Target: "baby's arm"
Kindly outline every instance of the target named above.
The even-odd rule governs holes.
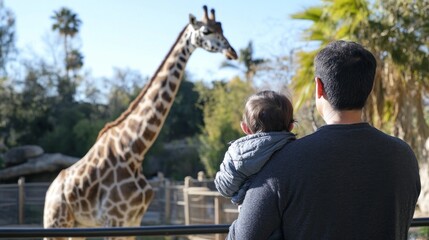
[[[214,182],[217,189],[224,197],[232,198],[238,191],[243,184],[247,180],[247,176],[237,171],[235,167],[232,159],[229,153],[226,152],[224,159],[220,166],[220,171],[217,172]]]
[[[246,180],[244,183],[236,193],[232,196],[231,201],[233,203],[236,205],[241,205],[245,197],[246,193],[249,188],[250,184],[250,180]]]

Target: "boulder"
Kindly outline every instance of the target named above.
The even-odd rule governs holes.
[[[44,150],[39,146],[35,145],[24,145],[26,146],[21,146],[13,148],[6,152],[3,156],[5,167],[8,167],[18,165],[25,162],[30,158],[32,158],[40,156],[44,154]]]
[[[72,165],[77,162],[79,158],[69,156],[57,153],[51,154],[44,154],[38,157],[32,158],[28,161],[19,165],[3,169],[0,170],[0,181],[2,181],[28,175],[37,174],[47,172],[52,172],[59,171]]]

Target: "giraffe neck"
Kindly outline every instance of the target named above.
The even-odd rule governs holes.
[[[113,157],[122,161],[131,161],[135,163],[136,167],[140,166],[145,154],[155,141],[163,125],[169,111],[173,103],[183,76],[186,64],[188,60],[195,48],[191,43],[190,38],[192,33],[191,26],[187,26],[183,30],[154,75],[130,106],[118,119],[111,123],[107,124],[105,128],[101,130],[95,146],[100,142],[107,145],[107,150],[109,159]]]

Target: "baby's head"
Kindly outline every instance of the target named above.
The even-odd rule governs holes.
[[[293,127],[293,107],[290,100],[285,95],[272,91],[261,91],[249,97],[246,103],[243,115],[243,119],[241,123],[241,127],[246,134],[251,134],[261,132],[288,131],[291,131]]]

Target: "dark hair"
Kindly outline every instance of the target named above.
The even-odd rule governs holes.
[[[285,95],[277,93],[273,91],[261,91],[249,97],[246,103],[243,115],[243,120],[253,133],[261,132],[284,131],[289,131],[290,124],[293,123],[293,107],[291,102]]]
[[[327,99],[334,109],[339,110],[349,110],[362,109],[373,87],[374,79],[376,68],[376,61],[372,53],[365,49],[360,45],[354,42],[342,41],[334,41],[328,45],[317,54],[314,61],[316,77],[320,78],[323,84]]]

